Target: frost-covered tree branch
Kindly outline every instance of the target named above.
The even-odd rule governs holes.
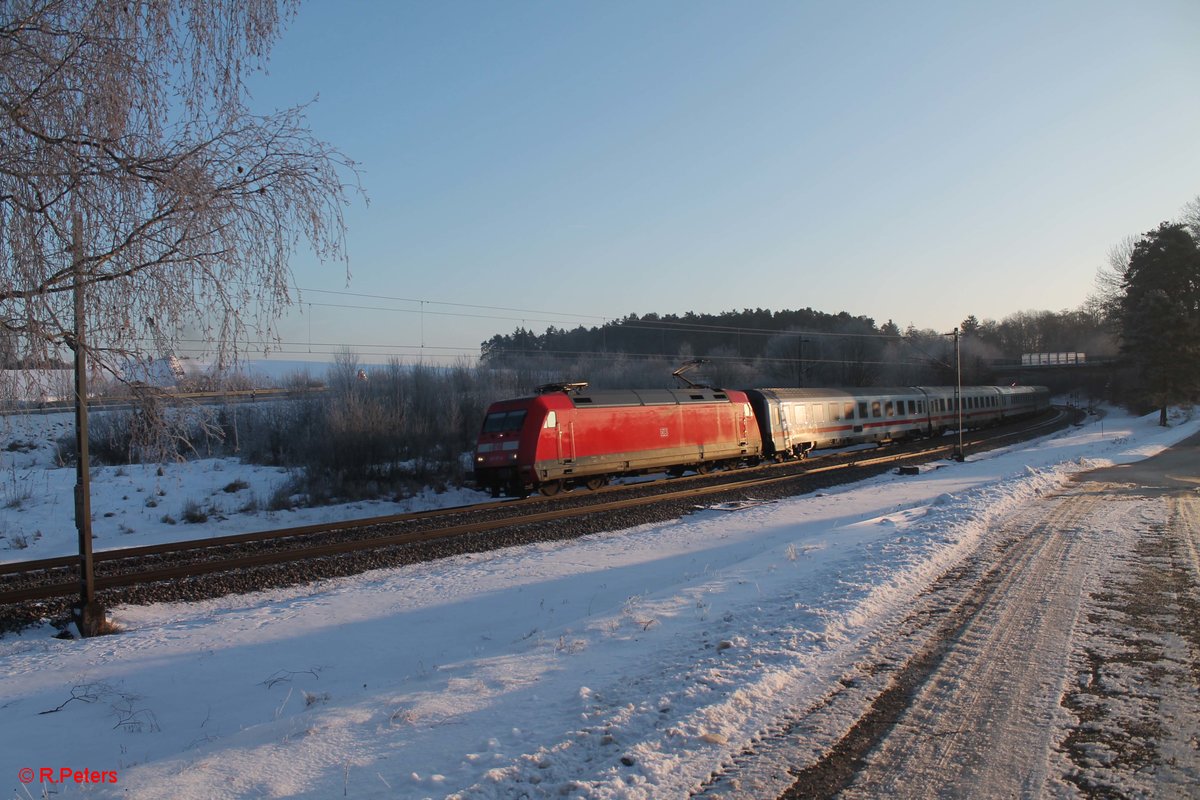
[[[309,247],[321,260],[344,260],[344,212],[348,194],[360,191],[355,165],[330,145],[315,138],[307,127],[302,106],[259,117],[246,108],[244,78],[262,65],[298,0],[9,0],[0,7],[0,331],[29,364],[61,359],[73,322],[71,303],[76,282],[85,285],[92,366],[119,375],[127,359],[153,357],[179,344],[185,332],[209,341],[217,362],[235,362],[240,342],[268,331],[292,300],[289,260],[299,247]],[[74,215],[82,218],[83,248],[78,264],[71,254]]]

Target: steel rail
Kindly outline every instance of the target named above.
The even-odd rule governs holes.
[[[326,522],[294,527],[227,535],[217,537],[97,551],[92,555],[95,562],[117,561],[152,555],[171,555],[215,549],[235,545],[277,540],[402,522],[499,507],[504,504],[493,503],[449,507],[424,511],[349,520]],[[77,555],[16,562],[0,563],[0,575],[15,574],[77,567],[79,559]]]

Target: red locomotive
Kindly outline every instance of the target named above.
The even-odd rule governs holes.
[[[690,469],[703,473],[714,467],[759,460],[763,444],[751,406],[745,392],[697,387],[679,390],[630,390],[588,391],[586,383],[543,385],[534,396],[492,403],[487,412],[475,452],[476,484],[497,496],[504,493],[520,497],[535,489],[549,496],[578,484],[597,489],[613,476],[660,471],[680,472]]]

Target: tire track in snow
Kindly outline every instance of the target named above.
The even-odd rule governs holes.
[[[1025,519],[989,534],[975,552],[929,587],[904,619],[880,630],[862,662],[841,677],[821,701],[803,713],[788,719],[718,774],[699,792],[699,797],[768,797],[784,789],[783,798],[831,797],[844,789],[861,769],[865,755],[894,729],[899,718],[960,640],[979,637],[970,630],[978,617],[999,601],[1018,577],[1017,565],[1042,559],[1060,561],[1063,548],[1077,550],[1080,544],[1068,536],[1050,537],[1044,531],[1073,532],[1087,505],[1059,500],[1037,507],[1045,517],[1035,522]],[[789,776],[780,766],[791,763]],[[1048,705],[1055,707],[1056,693]]]
[[[1086,629],[1072,660],[1078,678],[1061,701],[1074,717],[1060,744],[1063,777],[1076,793],[1089,797],[1137,797],[1194,798],[1200,781],[1200,700],[1195,691],[1200,682],[1200,577],[1196,555],[1197,499],[1194,494],[1156,492],[1138,498],[1124,518],[1111,520],[1123,546],[1104,573],[1099,575],[1088,602]]]
[[[1083,585],[1099,554],[1093,538],[1080,525],[1098,502],[1097,496],[1055,497],[1050,514],[1039,504],[1009,520],[1004,532],[1014,540],[992,574],[996,578],[981,587],[977,607],[957,633],[939,643],[945,652],[877,747],[865,757],[865,765],[841,795],[846,798],[960,796],[1020,797],[1038,794],[1046,776],[1055,714],[1067,674],[1071,634],[1079,615]]]

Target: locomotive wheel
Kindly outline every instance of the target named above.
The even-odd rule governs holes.
[[[562,482],[557,480],[545,482],[539,485],[539,492],[544,496],[551,497],[559,494],[562,488]]]
[[[609,482],[605,476],[597,476],[589,478],[585,481],[585,485],[588,490],[594,491],[599,489],[606,485]]]

